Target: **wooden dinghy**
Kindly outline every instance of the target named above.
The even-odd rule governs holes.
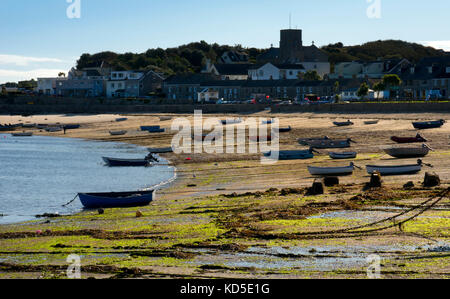
[[[407,147],[391,148],[385,149],[385,152],[389,155],[396,158],[418,158],[427,156],[431,149],[428,145],[424,144],[420,147]]]
[[[408,165],[399,165],[389,166],[371,165],[367,165],[366,168],[369,175],[376,173],[374,172],[378,172],[382,175],[393,175],[414,174],[419,172],[422,170],[423,164],[422,160],[418,160],[418,164]]]
[[[119,159],[115,158],[103,157],[103,159],[108,166],[113,167],[146,167],[151,165],[150,161],[146,159]]]
[[[33,136],[33,133],[31,132],[24,132],[20,133],[12,133],[11,135],[14,137],[29,137]]]
[[[339,127],[350,126],[354,125],[355,124],[351,121],[349,120],[345,122],[333,122],[334,125]]]
[[[379,120],[373,120],[371,121],[365,121],[364,124],[367,125],[374,125],[379,123]]]
[[[357,156],[357,152],[330,152],[329,154],[330,158],[335,159],[355,159]]]
[[[340,176],[349,175],[353,174],[355,166],[354,163],[350,163],[350,165],[345,167],[316,167],[308,166],[308,170],[311,175],[326,176]]]
[[[419,143],[428,142],[428,140],[423,137],[419,134],[417,134],[416,137],[399,137],[395,136],[391,137],[391,140],[398,143],[402,144],[413,143]]]
[[[328,139],[330,140],[316,141],[312,141],[308,142],[308,145],[313,148],[318,149],[323,149],[342,148],[347,148],[351,147],[351,142],[352,142],[356,143],[354,141],[350,139],[344,140],[336,140]]]
[[[105,208],[133,207],[150,205],[149,204],[153,201],[155,192],[154,189],[150,191],[122,192],[114,193],[115,192],[107,193],[79,193],[78,196],[83,206],[88,209]]]
[[[421,130],[425,129],[429,129],[438,128],[442,127],[446,122],[445,120],[438,120],[438,121],[420,122],[413,122],[414,129],[415,128]]]
[[[128,134],[126,133],[128,132],[124,130],[122,131],[109,131],[109,134],[112,136],[120,136]]]

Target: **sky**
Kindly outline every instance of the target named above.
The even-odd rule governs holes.
[[[225,1],[207,0],[20,0],[1,0],[0,15],[0,83],[43,77],[54,77],[60,72],[66,72],[76,64],[76,60],[84,53],[95,53],[103,51],[128,52],[140,53],[150,48],[166,48],[203,40],[212,43],[235,45],[240,44],[246,47],[268,48],[272,45],[279,46],[279,29],[295,28],[302,29],[304,45],[310,45],[313,41],[318,46],[339,42],[349,46],[375,40],[396,39],[425,44],[450,51],[450,20],[448,16],[450,1],[446,0],[284,0],[229,0]]]

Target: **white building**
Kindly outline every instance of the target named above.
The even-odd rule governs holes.
[[[219,97],[219,92],[216,90],[208,88],[207,88],[198,93],[198,102],[203,102],[218,101]]]
[[[127,88],[135,88],[138,92],[139,88],[139,81],[145,74],[141,72],[129,71],[113,71],[110,76],[110,80],[106,84],[106,94],[108,98],[119,97],[123,97],[127,96],[126,93]]]
[[[56,93],[56,87],[57,81],[63,80],[67,79],[63,77],[55,77],[53,78],[38,78],[37,81],[37,89],[36,89],[38,93],[46,95],[55,95]]]
[[[280,80],[284,79],[288,80],[295,79],[299,79],[300,74],[307,72],[302,64],[277,64],[267,63],[261,66],[255,66],[249,69],[248,73],[248,77],[252,80]]]

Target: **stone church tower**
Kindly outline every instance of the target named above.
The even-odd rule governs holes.
[[[304,56],[302,36],[302,30],[292,29],[280,30],[280,55],[279,59],[283,62],[288,62],[292,63],[297,61],[298,62],[304,61]]]

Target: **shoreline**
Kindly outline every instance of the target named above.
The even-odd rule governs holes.
[[[404,278],[412,275],[423,278],[440,278],[448,275],[449,262],[444,257],[445,253],[426,251],[438,245],[433,240],[450,243],[448,199],[422,217],[405,225],[402,232],[394,228],[382,232],[360,236],[331,235],[324,238],[302,237],[300,233],[352,227],[382,219],[421,203],[450,186],[450,129],[448,124],[442,128],[423,132],[435,150],[424,161],[435,165],[434,169],[425,169],[417,175],[394,177],[383,177],[383,189],[364,191],[364,186],[371,178],[363,171],[357,170],[354,175],[340,178],[340,186],[327,188],[325,194],[317,196],[306,196],[306,189],[316,179],[308,174],[306,167],[346,163],[329,159],[324,152],[312,160],[281,161],[271,166],[260,165],[259,155],[185,155],[163,154],[176,168],[177,178],[159,193],[158,200],[147,207],[138,209],[145,215],[141,218],[135,218],[136,208],[108,210],[104,215],[98,215],[93,211],[33,224],[0,226],[0,245],[5,251],[0,258],[11,262],[0,264],[0,277],[36,277],[46,271],[58,276],[52,267],[63,264],[66,255],[75,251],[83,254],[86,268],[83,278],[93,277],[100,278],[127,277],[127,271],[143,278],[325,278],[365,278],[365,255],[376,252],[382,256],[386,278]],[[259,113],[253,117],[280,117],[280,126],[291,125],[294,131],[282,135],[281,148],[286,149],[299,149],[297,138],[329,135],[339,137],[351,136],[359,142],[352,147],[360,153],[354,164],[391,163],[409,163],[415,159],[395,160],[384,156],[381,147],[390,145],[389,136],[417,134],[412,128],[409,115],[398,115],[390,119],[380,118],[380,125],[364,126],[365,115],[360,115],[355,126],[350,128],[336,128],[331,126],[332,121],[342,116],[301,114],[285,115]],[[103,122],[88,123],[78,130],[68,131],[65,137],[82,137],[90,140],[123,142],[148,147],[167,147],[172,134],[149,135],[136,130],[141,125],[160,125],[167,128],[171,123],[159,121],[160,114],[133,116],[125,123],[115,123],[103,116],[92,116],[93,120],[104,118]],[[441,176],[442,186],[434,188],[423,188],[420,184],[426,171],[436,172]],[[111,126],[115,129],[129,130],[129,136],[111,137],[107,133]],[[425,114],[415,118],[443,118],[441,114]],[[410,180],[416,186],[408,190],[402,186]],[[45,232],[40,235],[35,234],[37,229]],[[325,256],[333,256],[334,261],[329,261]]]
[[[37,221],[42,218],[53,218],[51,217],[42,217],[45,215],[60,215],[61,217],[68,216],[73,216],[84,212],[85,211],[82,207],[80,210],[74,211],[69,213],[51,212],[50,211],[32,216],[30,215],[28,220],[15,221],[6,223],[0,223],[0,226],[17,225],[24,224],[32,222]],[[170,165],[170,160],[164,159],[167,164],[159,164],[156,166],[166,166],[168,169],[173,170],[173,175],[168,179],[164,180],[157,184],[142,188],[142,191],[153,190],[157,191],[167,188],[176,180],[177,176],[177,169],[174,165]],[[42,136],[36,135],[40,137],[45,137],[76,140],[84,142],[99,142],[112,144],[117,145],[123,144],[124,145],[132,145],[137,149],[139,148],[143,150],[148,148],[136,144],[124,143],[120,142],[100,140],[85,138],[78,138],[63,136]],[[0,214],[1,218],[8,216],[10,217],[12,215],[6,214]],[[4,134],[0,132],[0,135],[7,135],[10,133],[4,133]],[[120,192],[125,192],[130,190],[123,190]],[[71,204],[76,198],[70,201]],[[18,217],[22,217],[22,215],[17,215]]]

